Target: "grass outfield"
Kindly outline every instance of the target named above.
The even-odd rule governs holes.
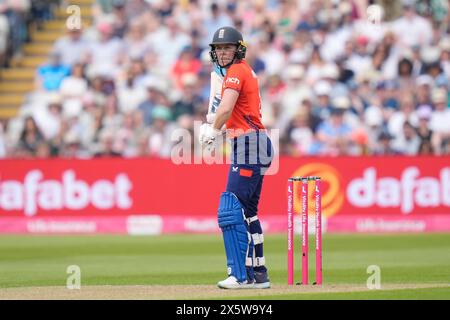
[[[17,298],[62,298],[201,299],[368,299],[450,299],[450,234],[366,235],[355,235],[327,234],[323,238],[324,286],[320,288],[313,286],[286,286],[286,235],[266,235],[265,240],[265,255],[270,269],[269,274],[273,285],[271,290],[219,290],[214,284],[225,277],[225,257],[221,235],[212,235],[173,235],[140,237],[116,236],[0,236],[0,299]],[[65,288],[68,275],[66,271],[69,265],[78,265],[81,269],[81,280],[82,290],[69,290]],[[369,276],[367,269],[372,264],[381,268],[381,290],[367,290],[366,283]],[[314,276],[314,251],[310,248],[310,282]],[[300,267],[299,240],[297,236],[296,266]],[[301,277],[297,268],[296,281]]]

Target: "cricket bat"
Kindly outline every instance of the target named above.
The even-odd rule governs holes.
[[[212,72],[211,73],[211,85],[209,101],[208,110],[206,117],[207,122],[211,124],[214,122],[217,109],[221,101],[221,95],[223,80],[223,78],[214,71]]]

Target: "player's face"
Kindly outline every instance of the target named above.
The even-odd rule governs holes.
[[[221,66],[225,66],[233,60],[236,50],[237,49],[235,45],[231,44],[220,44],[215,46],[215,50],[217,55],[218,61]]]

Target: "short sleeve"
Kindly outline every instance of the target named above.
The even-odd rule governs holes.
[[[244,81],[244,72],[243,74],[241,67],[240,69],[238,65],[232,65],[227,71],[226,78],[225,76],[223,87],[224,90],[228,88],[233,89],[240,92],[242,88]]]

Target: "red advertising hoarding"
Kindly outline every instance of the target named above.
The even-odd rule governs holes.
[[[112,232],[143,234],[166,232],[205,232],[218,231],[215,217],[220,193],[225,189],[228,165],[186,164],[177,165],[168,160],[145,159],[39,160],[1,160],[0,165],[0,232],[63,233],[79,233]],[[288,177],[313,175],[322,177],[322,206],[325,230],[332,232],[359,232],[450,231],[450,157],[340,157],[336,158],[281,158],[277,164],[276,174],[266,176],[259,209],[260,218],[268,232],[280,232],[286,229],[286,186]],[[299,211],[298,200],[294,210]]]

